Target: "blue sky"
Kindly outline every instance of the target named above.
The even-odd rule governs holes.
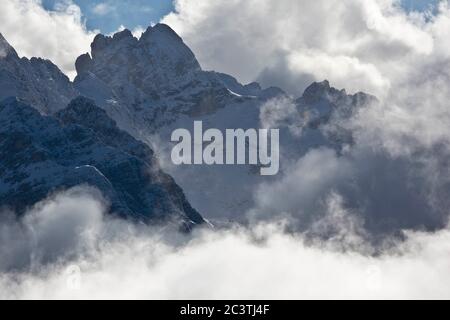
[[[138,26],[147,27],[153,22],[157,22],[165,15],[173,10],[172,0],[73,0],[82,10],[88,29],[92,30],[97,29],[104,33],[110,33],[118,29],[122,25],[128,28],[133,29]],[[44,7],[50,10],[54,8],[55,4],[62,0],[43,0]]]
[[[438,0],[402,0],[403,6],[408,10],[425,10],[431,6],[436,4],[440,1]]]
[[[88,29],[93,30],[99,30],[103,33],[110,33],[118,29],[122,25],[130,29],[134,29],[138,26],[146,27],[153,22],[157,22],[162,17],[173,10],[172,0],[73,0],[82,10]],[[436,3],[440,0],[402,0],[404,7],[408,10],[423,10],[427,8],[431,5]],[[44,7],[49,10],[53,9],[55,4],[62,0],[43,0]]]

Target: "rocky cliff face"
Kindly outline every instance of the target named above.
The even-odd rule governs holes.
[[[37,109],[43,114],[51,114],[65,107],[71,100],[78,95],[68,77],[63,74],[51,61],[38,58],[19,58],[16,52],[0,33],[0,100],[13,96],[19,97],[24,101]]]
[[[92,101],[85,98],[78,98],[72,101],[68,107],[52,116],[43,116],[33,108],[14,98],[10,98],[0,103],[0,203],[21,213],[28,207],[45,198],[52,192],[80,185],[88,185],[98,188],[111,203],[111,211],[124,217],[145,221],[167,220],[181,223],[186,227],[203,223],[202,217],[191,207],[180,188],[171,177],[161,171],[153,152],[149,147],[133,138],[128,134],[118,129],[114,121],[109,118],[104,111],[96,106]]]

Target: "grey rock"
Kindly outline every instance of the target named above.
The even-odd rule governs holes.
[[[63,74],[51,61],[38,58],[20,58],[15,51],[0,34],[0,49],[3,53],[0,56],[0,100],[13,96],[20,97],[22,100],[31,105],[44,114],[50,114],[65,107],[71,100],[78,95],[68,77]]]

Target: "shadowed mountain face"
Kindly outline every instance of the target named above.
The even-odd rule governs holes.
[[[203,219],[189,204],[182,191],[171,177],[161,171],[158,165],[153,152],[149,147],[117,128],[115,122],[108,117],[105,112],[86,98],[78,98],[72,101],[68,107],[51,117],[41,115],[33,108],[11,97],[0,104],[0,203],[20,213],[48,196],[52,192],[80,185],[88,185],[98,188],[111,204],[111,211],[125,217],[142,221],[168,220],[189,225],[203,223]]]

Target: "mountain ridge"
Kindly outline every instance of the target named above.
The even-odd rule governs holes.
[[[288,101],[294,105],[289,119],[278,119],[273,123],[280,127],[282,144],[281,149],[283,159],[299,158],[313,146],[322,145],[340,150],[346,145],[352,143],[351,133],[339,127],[324,129],[332,117],[346,117],[370,100],[366,94],[348,95],[346,91],[332,88],[328,81],[313,84],[306,89],[302,97],[295,99],[277,87],[263,88],[256,82],[244,85],[230,75],[213,71],[204,71],[194,54],[178,35],[168,25],[158,24],[147,29],[138,40],[129,30],[121,31],[111,36],[97,35],[91,45],[91,52],[80,55],[76,61],[77,75],[73,82],[61,76],[62,72],[39,60],[20,62],[16,59],[8,64],[0,60],[0,91],[10,83],[18,83],[29,91],[14,90],[6,91],[21,98],[44,114],[58,115],[78,94],[89,98],[111,118],[119,128],[137,140],[145,142],[153,150],[157,150],[164,170],[172,176],[182,188],[192,205],[209,218],[229,215],[244,216],[246,211],[252,207],[254,190],[263,180],[254,174],[255,170],[252,166],[240,166],[224,168],[202,166],[178,167],[171,165],[170,154],[171,147],[170,136],[173,130],[180,128],[192,129],[193,121],[204,121],[205,128],[216,128],[222,130],[229,128],[258,128],[262,126],[262,112],[271,106]],[[73,110],[72,114],[65,113],[65,119],[82,123],[97,128],[96,115],[82,119],[81,112]],[[28,64],[32,65],[30,72],[26,73],[21,82],[12,75],[7,74],[8,69],[3,66],[17,65],[17,71],[25,70]],[[42,96],[49,96],[54,103],[43,101],[32,90],[38,81],[43,88],[53,88],[43,92]],[[45,81],[40,81],[39,69],[47,70]],[[59,78],[59,87],[46,80]],[[301,139],[291,133],[303,132]],[[2,85],[2,76],[6,79]]]

